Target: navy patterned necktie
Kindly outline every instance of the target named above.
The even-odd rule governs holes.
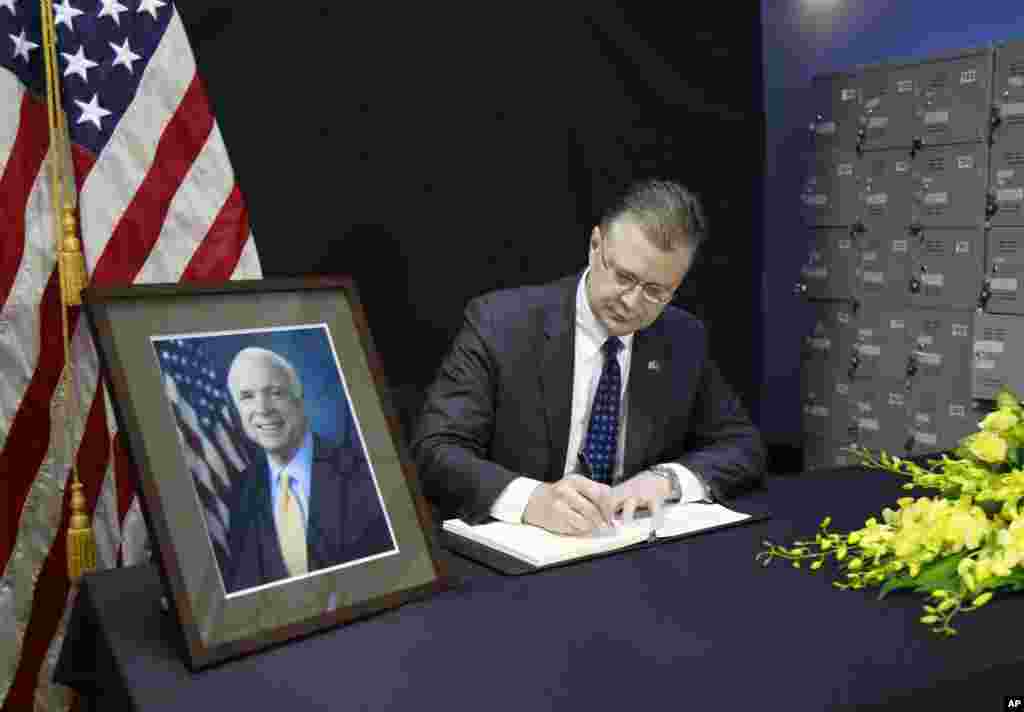
[[[591,471],[591,477],[598,482],[611,483],[614,469],[617,450],[621,386],[621,372],[617,358],[617,354],[623,345],[619,338],[612,336],[602,346],[605,359],[592,407],[589,428],[585,439],[584,452]]]

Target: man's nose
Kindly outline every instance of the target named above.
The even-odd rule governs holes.
[[[621,295],[621,299],[628,309],[630,313],[634,313],[639,308],[642,297],[640,285],[636,285],[631,289]]]

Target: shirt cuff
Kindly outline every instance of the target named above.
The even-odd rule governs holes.
[[[531,478],[523,477],[517,477],[505,488],[492,505],[490,512],[491,516],[499,520],[511,523],[522,523],[522,518],[530,498],[535,490],[542,482]]]
[[[676,462],[668,462],[661,465],[669,468],[677,475],[682,495],[679,502],[694,502],[708,499],[708,494],[705,486],[702,480],[690,470],[684,466]]]

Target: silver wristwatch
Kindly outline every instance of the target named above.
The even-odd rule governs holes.
[[[668,480],[670,484],[671,492],[667,501],[672,502],[679,502],[682,497],[682,492],[678,476],[673,469],[665,465],[655,465],[647,469],[650,472]]]

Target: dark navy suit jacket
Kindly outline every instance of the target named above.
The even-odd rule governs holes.
[[[514,478],[521,475],[552,482],[562,478],[570,425],[573,378],[576,291],[581,273],[550,284],[487,293],[468,302],[462,327],[428,392],[411,447],[426,495],[444,516],[458,516],[473,524],[485,520],[495,499]],[[737,398],[709,356],[706,332],[698,318],[669,305],[652,325],[635,333],[628,384],[628,423],[625,444],[624,473],[627,477],[657,463],[680,462],[704,481],[715,500],[725,500],[757,485],[762,478],[765,454],[761,437]]]
[[[309,571],[315,570],[390,550],[394,545],[372,479],[369,467],[353,426],[342,445],[333,444],[314,433],[307,543]],[[245,471],[232,506],[229,542],[231,558],[225,584],[229,592],[251,587],[289,577],[278,542],[273,514],[268,465],[265,457],[260,453]]]

